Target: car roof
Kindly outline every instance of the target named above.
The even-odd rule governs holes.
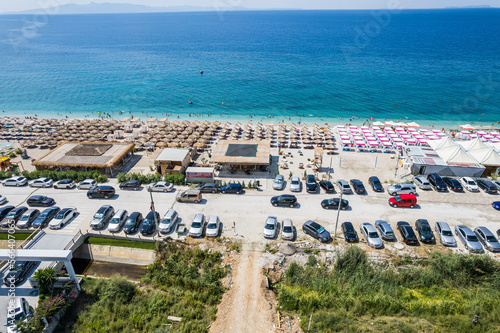
[[[318,228],[323,227],[320,224],[314,221],[310,220],[307,221],[303,224],[308,225],[314,228]]]
[[[337,180],[337,183],[339,183],[343,185],[347,185],[346,184],[348,185],[348,182],[342,179]]]
[[[196,221],[200,221],[204,218],[204,214],[200,213],[199,213],[195,214],[195,215],[193,220]]]
[[[462,179],[469,181],[473,181],[474,180],[470,177],[462,177]]]
[[[276,179],[280,178],[280,179],[285,177],[281,174],[278,174],[276,177]]]
[[[129,216],[129,218],[135,218],[139,215],[141,215],[141,213],[139,212],[132,212]]]
[[[379,180],[380,179],[376,176],[371,176],[369,179],[375,180]]]
[[[210,217],[209,215],[208,223],[213,223],[217,222],[218,216],[216,215],[211,215]]]
[[[266,222],[271,219],[273,220],[277,220],[277,217],[273,216],[268,216],[266,220]]]
[[[170,217],[175,213],[177,212],[173,209],[170,209],[164,214],[164,218]]]
[[[494,236],[494,234],[487,228],[483,226],[481,226],[476,228],[477,230],[481,230],[486,236]]]
[[[347,222],[343,222],[342,225],[344,225],[345,228],[347,229],[347,228],[355,230],[354,229],[353,224],[351,222],[345,221]]]
[[[375,228],[374,227],[374,226],[367,222],[363,222],[365,223],[362,223],[362,227],[363,226],[370,232],[376,232]]]
[[[281,195],[281,197],[285,198],[289,197],[287,198],[295,198],[295,195],[286,194],[282,194],[284,195]]]
[[[62,210],[58,213],[63,213],[72,209],[74,208],[70,208],[69,207],[61,209]]]
[[[26,209],[26,207],[24,206],[21,206],[17,207],[11,210],[14,211],[18,211]]]
[[[298,176],[293,176],[292,175],[291,180],[299,180],[300,182],[300,180]]]
[[[404,221],[401,221],[397,222],[398,227],[400,225],[405,225],[410,226],[410,224],[408,222]]]
[[[33,208],[31,208],[25,211],[27,212],[23,213],[25,214],[23,215],[30,214],[35,211],[37,211],[37,209]]]
[[[416,196],[412,194],[401,194],[398,196],[402,199],[416,199]]]
[[[126,211],[125,209],[121,209],[117,211],[116,211],[114,216],[120,216],[126,212]]]
[[[471,235],[471,236],[474,235],[473,231],[468,227],[464,225],[457,225],[457,228],[464,230],[464,231],[468,236]]]
[[[85,180],[81,182],[93,182],[96,180],[92,179],[85,179]]]
[[[190,194],[195,194],[199,195],[200,194],[200,190],[194,189],[189,189],[183,192],[179,192],[181,193]]]
[[[430,226],[429,222],[427,221],[429,220],[423,219],[419,219],[416,221],[420,222],[421,225],[426,225]]]
[[[151,212],[150,210],[146,216],[146,218],[150,218],[155,216],[154,215],[155,211],[151,210]]]
[[[292,220],[290,219],[283,219],[282,223],[284,227],[285,225],[288,226],[292,226]]]
[[[451,229],[448,224],[448,223],[440,221],[439,221],[435,223],[440,225],[442,230],[447,230],[451,231]]]
[[[99,186],[95,189],[106,190],[108,190],[115,189],[111,186],[106,185],[103,185]]]

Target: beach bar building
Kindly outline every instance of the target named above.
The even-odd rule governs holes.
[[[162,175],[167,174],[183,174],[191,162],[192,158],[192,152],[188,149],[166,148],[159,154],[155,161],[155,163],[158,173],[159,171]]]
[[[256,140],[222,140],[217,143],[212,152],[210,162],[234,169],[261,171],[265,171],[270,164],[271,159],[270,150],[270,140],[264,140],[260,141]]]
[[[215,169],[212,167],[188,167],[186,170],[186,178],[187,182],[192,183],[209,183],[214,181],[215,173]]]

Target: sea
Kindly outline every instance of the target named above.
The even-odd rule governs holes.
[[[275,122],[280,121],[350,123],[391,120],[414,121],[423,125],[455,125],[466,123],[489,125],[500,122],[500,9],[485,9],[313,11],[231,11],[131,14],[47,15],[0,15],[0,116],[35,116],[49,118],[123,117],[127,116],[177,119],[202,118]]]

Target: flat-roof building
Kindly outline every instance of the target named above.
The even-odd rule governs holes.
[[[191,150],[187,149],[165,148],[155,160],[155,164],[159,173],[163,174],[183,174],[186,169],[189,165],[191,161],[192,155]]]

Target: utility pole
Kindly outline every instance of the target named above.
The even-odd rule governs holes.
[[[339,202],[338,208],[336,221],[335,228],[334,236],[336,239],[337,235],[337,230],[339,218],[339,214],[341,209],[342,200],[343,192],[341,188],[341,190]]]
[[[152,192],[153,191],[149,190],[151,201],[151,208],[150,206],[151,210],[155,213],[153,213],[154,221],[156,227],[158,226],[155,207],[154,206],[154,202],[152,194]]]
[[[332,179],[331,178],[332,162],[333,157],[331,157],[330,162],[328,174],[328,180]]]

